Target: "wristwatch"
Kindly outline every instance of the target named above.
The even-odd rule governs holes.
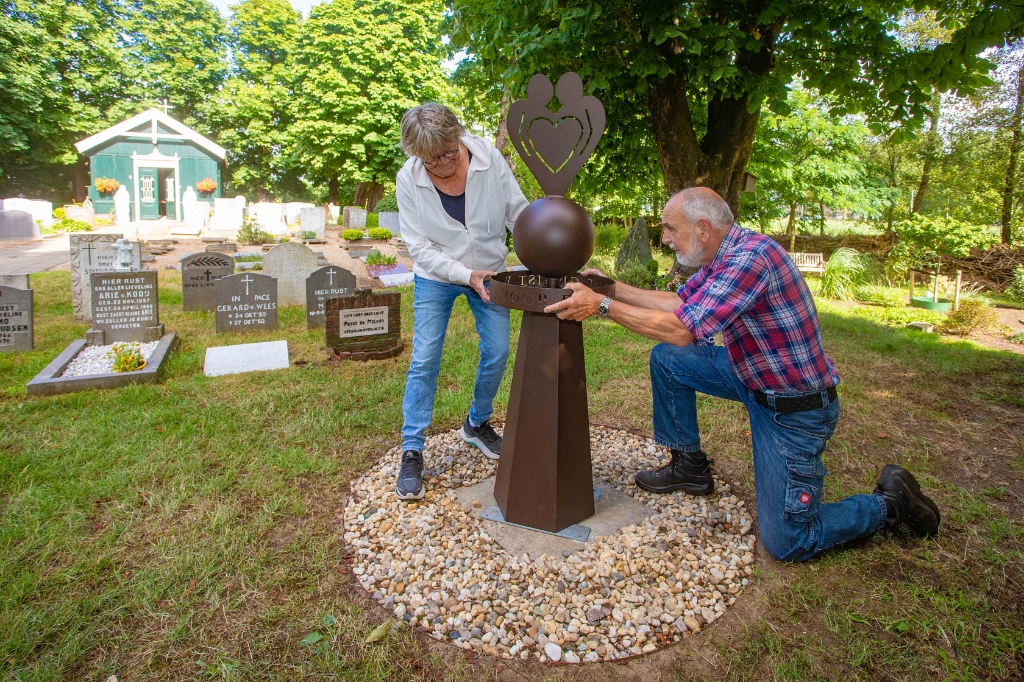
[[[599,305],[597,311],[598,315],[602,317],[606,317],[609,313],[610,308],[611,298],[606,296]]]

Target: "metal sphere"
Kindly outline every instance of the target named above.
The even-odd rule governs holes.
[[[545,277],[557,278],[577,273],[588,261],[595,248],[595,228],[587,212],[574,202],[561,197],[552,196],[535,200],[521,212],[514,225],[513,236],[515,252],[522,262],[532,272]]]

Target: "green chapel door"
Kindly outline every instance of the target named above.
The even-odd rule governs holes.
[[[160,218],[158,172],[156,168],[139,168],[139,188],[140,218],[143,220],[156,220]]]
[[[175,197],[175,178],[172,170],[165,176],[165,192],[164,196],[166,209],[165,214],[168,219],[177,220]]]

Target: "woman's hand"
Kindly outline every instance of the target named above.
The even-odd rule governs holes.
[[[483,284],[497,273],[489,270],[473,270],[470,279],[470,286],[476,291],[483,301],[490,302],[489,291]]]

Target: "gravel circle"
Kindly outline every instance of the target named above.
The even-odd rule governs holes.
[[[63,377],[100,374],[113,372],[114,359],[106,356],[114,344],[98,346],[87,346],[80,351],[62,373]],[[140,344],[142,356],[147,362],[159,344],[159,341]]]
[[[591,426],[593,475],[652,508],[653,515],[640,524],[623,528],[618,534],[593,538],[568,556],[513,556],[488,535],[482,524],[457,501],[453,489],[473,485],[495,473],[497,465],[460,440],[457,430],[429,437],[424,451],[426,495],[418,502],[399,501],[393,490],[401,453],[392,448],[369,472],[354,482],[344,516],[344,540],[354,551],[352,572],[374,599],[410,625],[462,648],[502,657],[571,663],[609,661],[656,650],[691,635],[720,617],[747,585],[754,559],[751,514],[720,477],[714,495],[698,498],[681,492],[655,496],[639,489],[632,480],[636,471],[664,464],[670,456],[667,449],[626,431]]]

